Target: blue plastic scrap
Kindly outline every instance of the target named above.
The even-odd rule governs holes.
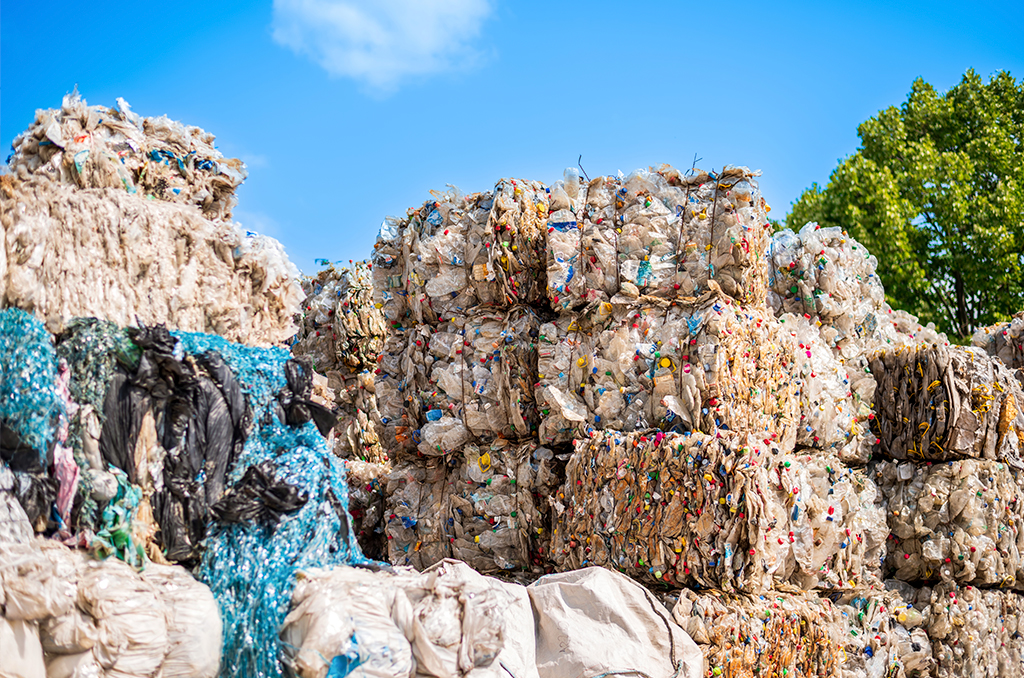
[[[47,452],[54,443],[61,417],[65,415],[64,405],[56,389],[58,362],[52,338],[40,321],[32,315],[14,307],[0,311],[0,422],[17,434],[23,444],[39,453],[41,461],[45,462]]]
[[[232,472],[231,484],[241,478],[247,468],[265,460],[272,460],[279,476],[308,493],[308,502],[296,512],[282,517],[277,524],[213,524],[208,534],[206,548],[198,577],[210,587],[220,606],[224,630],[221,675],[254,678],[276,678],[283,674],[278,633],[289,607],[295,572],[305,567],[374,563],[363,555],[355,539],[348,510],[348,491],[343,463],[332,452],[311,421],[300,427],[286,426],[275,415],[276,394],[285,386],[284,364],[292,357],[286,349],[246,347],[213,335],[173,332],[187,355],[198,355],[212,350],[219,352],[236,376],[252,407],[254,427]]]

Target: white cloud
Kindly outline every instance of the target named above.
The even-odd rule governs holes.
[[[362,82],[379,91],[391,91],[409,76],[422,76],[467,66],[478,56],[472,45],[491,9],[490,0],[369,0],[360,3],[349,0],[274,0],[273,37],[276,42],[312,59],[334,76],[349,77]]]

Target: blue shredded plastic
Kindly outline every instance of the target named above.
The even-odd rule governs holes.
[[[312,422],[296,428],[285,425],[273,413],[274,397],[286,383],[282,366],[292,357],[285,349],[247,347],[210,335],[174,332],[186,354],[194,355],[214,350],[219,352],[236,376],[253,409],[254,427],[232,472],[231,483],[237,481],[248,467],[270,458],[276,466],[278,475],[308,493],[308,502],[295,513],[283,516],[276,525],[248,524],[212,525],[198,577],[210,587],[220,606],[224,630],[221,675],[254,678],[276,678],[283,674],[278,633],[289,608],[295,573],[300,568],[374,562],[363,555],[352,531],[348,508],[348,491],[343,463],[332,453]],[[344,523],[332,506],[331,493],[346,513]]]
[[[0,310],[0,419],[18,435],[22,443],[37,451],[42,462],[56,435],[60,419],[65,414],[64,405],[56,390],[57,358],[51,335],[37,318],[17,308]]]

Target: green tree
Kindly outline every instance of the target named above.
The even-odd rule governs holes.
[[[1007,318],[1024,307],[1024,80],[1019,85],[1007,72],[998,72],[987,84],[971,69],[958,84],[942,95],[921,79],[915,81],[905,104],[885,110],[858,126],[861,147],[834,170],[826,188],[814,184],[804,192],[787,217],[787,226],[796,230],[808,221],[845,228],[880,260],[878,272],[891,305],[912,312],[950,334],[965,337],[979,327]]]

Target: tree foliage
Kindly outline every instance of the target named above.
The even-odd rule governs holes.
[[[804,192],[787,217],[787,225],[795,230],[808,221],[845,228],[879,259],[879,273],[891,305],[916,313],[924,322],[932,321],[947,333],[964,337],[983,325],[1005,319],[1024,307],[1024,83],[1018,84],[1007,72],[999,72],[986,83],[971,69],[958,84],[942,95],[921,79],[916,80],[905,104],[886,109],[858,126],[861,147],[834,170],[825,189],[815,184]]]

